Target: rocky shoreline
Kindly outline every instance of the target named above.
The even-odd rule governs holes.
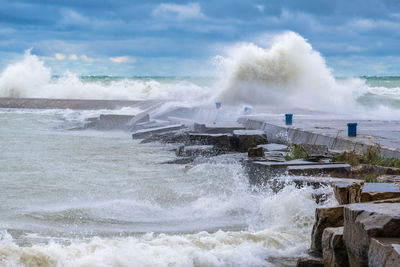
[[[269,134],[262,130],[250,130],[240,124],[221,125],[215,124],[209,125],[199,124],[184,118],[174,117],[170,121],[167,113],[163,118],[153,119],[147,114],[137,119],[124,117],[119,120],[106,116],[101,116],[97,119],[91,119],[85,127],[92,128],[129,128],[134,139],[141,139],[141,143],[158,142],[172,144],[177,158],[164,164],[184,164],[186,169],[190,169],[198,159],[223,157],[238,160],[242,163],[251,184],[270,187],[277,192],[288,183],[301,187],[307,185],[317,189],[322,186],[332,186],[334,196],[340,205],[328,208],[317,208],[315,214],[315,223],[312,231],[309,257],[299,259],[296,266],[400,266],[400,169],[370,164],[353,164],[337,161],[337,155],[343,151],[331,151],[324,145],[306,144],[291,144],[287,142],[270,143],[268,139]],[[317,202],[325,201],[326,196],[316,193],[314,197]]]

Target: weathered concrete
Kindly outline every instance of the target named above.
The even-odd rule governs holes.
[[[344,206],[344,240],[347,248],[350,266],[368,266],[368,256],[371,237],[400,237],[400,203],[383,203],[377,204],[353,204]]]
[[[400,175],[400,169],[398,168],[386,167],[373,165],[367,164],[360,164],[360,165],[352,167],[351,171],[353,176],[358,176],[358,177],[374,175]]]
[[[236,130],[245,130],[245,127],[241,125],[237,124],[206,124],[194,123],[194,131],[196,132],[203,133],[222,134],[228,133],[232,134]]]
[[[340,204],[347,204],[367,202],[382,200],[387,199],[400,198],[400,189],[397,184],[381,183],[365,183],[361,179],[356,184],[352,184],[340,182],[337,182],[332,185],[335,197]]]
[[[185,126],[181,124],[176,124],[178,125],[171,125],[169,126],[152,128],[139,130],[133,132],[132,134],[132,138],[135,139],[141,139],[146,138],[154,134],[164,133],[169,132],[177,131],[183,128]]]
[[[376,267],[396,267],[400,266],[400,238],[371,238],[370,243],[368,254],[368,265]]]
[[[322,238],[322,242],[323,256],[324,266],[335,267],[343,266],[344,267],[349,265],[348,260],[346,247],[344,243],[343,237],[343,233],[344,227],[338,227],[334,228],[328,227],[323,232]]]
[[[233,133],[234,138],[236,139],[232,145],[234,149],[240,152],[247,152],[249,148],[255,147],[261,144],[267,144],[268,142],[266,134],[262,131],[258,130],[235,130]]]
[[[355,120],[351,119],[327,119],[328,115],[322,115],[295,117],[293,125],[289,126],[284,125],[283,117],[274,115],[269,116],[265,115],[261,116],[248,116],[239,118],[238,122],[249,129],[265,130],[269,142],[287,143],[325,145],[331,150],[354,150],[363,153],[370,147],[380,143],[381,149],[381,154],[388,157],[400,158],[400,136],[399,132],[400,126],[400,121],[384,121],[356,120],[358,123],[358,137],[347,137],[347,122]]]
[[[294,166],[288,166],[288,173],[291,175],[326,175],[328,174],[332,176],[339,177],[348,177],[350,173],[350,165],[348,164],[316,164],[316,165]]]
[[[315,222],[312,230],[311,241],[311,251],[317,255],[322,255],[322,236],[325,229],[329,227],[339,227],[343,226],[344,220],[343,210],[343,206],[335,206],[337,207],[323,208],[317,208],[315,212]]]

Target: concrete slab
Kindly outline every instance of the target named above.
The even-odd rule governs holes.
[[[288,171],[289,174],[294,175],[319,175],[323,174],[336,175],[334,176],[339,175],[339,177],[347,177],[350,173],[350,167],[352,167],[348,164],[317,164],[315,165],[309,165],[289,166],[287,167]]]
[[[158,127],[146,129],[138,130],[133,132],[132,134],[132,138],[135,139],[141,139],[146,138],[154,134],[177,131],[183,128],[185,126],[182,124],[177,124],[175,125],[171,125],[163,127]]]
[[[224,133],[228,133],[232,134],[235,130],[245,130],[245,127],[241,125],[236,123],[234,124],[220,124],[222,123],[214,124],[203,124],[195,123],[194,126],[194,131],[201,133],[211,133],[215,134]]]

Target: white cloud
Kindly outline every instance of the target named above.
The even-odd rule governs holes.
[[[78,58],[78,56],[74,54],[70,54],[72,55],[69,55],[69,60],[77,60]]]
[[[262,5],[255,5],[255,6],[260,12],[264,12],[264,6]]]
[[[93,62],[94,60],[94,59],[89,57],[85,55],[82,55],[80,56],[81,60],[82,60],[86,62]]]
[[[169,4],[161,4],[156,7],[153,11],[152,13],[154,17],[158,18],[171,19],[183,20],[192,19],[204,18],[206,16],[202,13],[200,5],[197,3],[190,3],[186,5],[173,4],[167,3]]]
[[[121,56],[117,57],[112,57],[108,58],[111,59],[109,60],[115,63],[125,63],[132,62],[132,63],[136,61],[135,59],[128,56]]]
[[[55,53],[54,56],[55,59],[59,60],[63,60],[67,57],[63,54],[61,53]]]

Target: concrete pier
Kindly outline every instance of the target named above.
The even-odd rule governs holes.
[[[332,150],[355,150],[361,152],[365,152],[369,146],[379,144],[381,147],[381,155],[389,157],[400,158],[400,121],[357,120],[358,124],[358,133],[357,137],[347,137],[347,123],[353,119],[333,119],[332,115],[306,116],[297,116],[292,125],[285,125],[284,116],[271,115],[250,116],[246,116],[239,118],[238,122],[249,129],[264,130],[270,142],[285,143],[308,144],[325,145]]]

